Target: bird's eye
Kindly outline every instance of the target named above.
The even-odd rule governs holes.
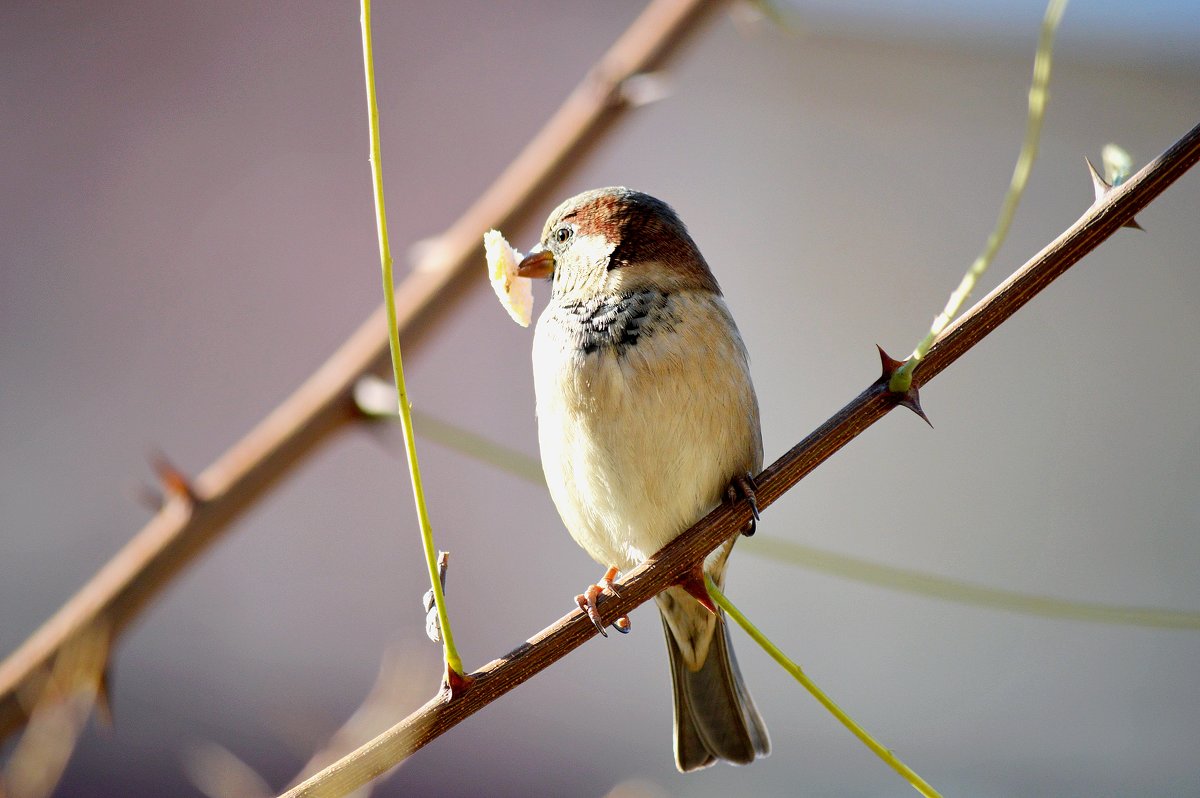
[[[560,227],[554,233],[554,238],[559,243],[565,243],[572,235],[572,230],[568,227]]]

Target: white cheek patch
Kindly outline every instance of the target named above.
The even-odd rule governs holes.
[[[602,263],[606,266],[609,257],[615,248],[615,243],[603,235],[592,234],[588,235],[578,235],[572,247],[573,251],[582,259],[590,263]]]
[[[578,291],[599,291],[604,284],[606,277],[609,258],[617,245],[602,235],[595,234],[577,235],[569,247],[563,260],[567,263],[559,263],[555,273],[555,288],[562,293],[570,293]]]

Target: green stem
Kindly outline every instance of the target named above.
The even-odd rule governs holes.
[[[454,643],[436,563],[437,554],[425,501],[416,450],[411,413],[404,377],[397,323],[392,257],[388,240],[384,199],[378,114],[373,65],[373,54],[370,24],[370,0],[361,0],[361,20],[370,130],[371,158],[375,206],[392,363],[406,448],[407,459],[424,550],[442,632],[445,664],[454,674],[463,675],[463,666]]]
[[[1037,154],[1048,95],[1047,89],[1051,71],[1054,37],[1068,0],[1050,0],[1043,19],[1034,65],[1033,79],[1028,98],[1028,114],[1025,136],[997,222],[984,247],[950,297],[943,311],[935,318],[927,335],[917,346],[903,366],[895,371],[889,381],[889,390],[904,394],[911,387],[913,371],[930,349],[937,338],[955,316],[993,260],[1008,233],[1019,202],[1025,189]]]
[[[789,658],[739,611],[706,574],[706,584],[709,594],[720,607],[741,626],[743,630],[804,687],[807,691],[882,760],[902,776],[919,792],[928,798],[940,798],[940,794],[931,786],[895,756],[893,752],[883,746],[851,718],[810,679],[796,663]]]

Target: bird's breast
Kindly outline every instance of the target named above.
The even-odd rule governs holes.
[[[638,345],[639,341],[663,332],[672,332],[678,322],[672,295],[655,290],[642,290],[619,296],[612,296],[560,303],[553,311],[552,322],[562,336],[563,350],[581,356],[582,360],[578,365],[587,367],[590,356],[600,353],[619,358]]]

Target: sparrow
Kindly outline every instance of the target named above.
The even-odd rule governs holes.
[[[585,192],[563,202],[548,218],[539,242],[519,264],[520,276],[551,278],[551,300],[537,322],[533,346],[533,364],[541,459],[551,497],[570,535],[592,558],[608,569],[603,579],[575,599],[605,635],[596,606],[601,595],[615,595],[614,578],[650,557],[725,499],[745,498],[754,512],[752,475],[761,469],[763,455],[757,399],[750,377],[746,348],[711,270],[673,208],[651,196],[619,186]],[[708,597],[703,578],[707,574],[721,587],[735,536],[707,557],[702,567],[656,597],[666,637],[674,694],[674,749],[677,768],[684,773],[706,767],[718,760],[744,765],[770,752],[768,733],[739,672],[725,620]],[[627,632],[628,618],[620,618],[615,626]]]

